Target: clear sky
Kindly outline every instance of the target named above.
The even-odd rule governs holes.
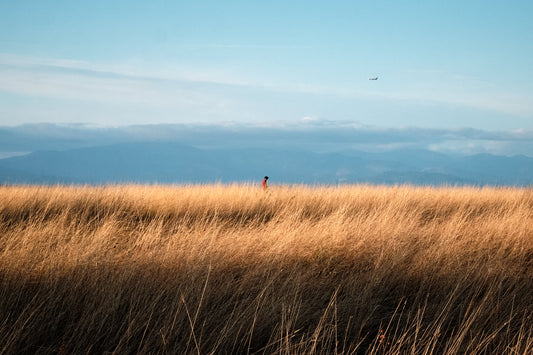
[[[78,1],[2,0],[0,4],[0,125],[46,122],[81,123],[100,125],[122,125],[152,123],[204,123],[245,122],[350,121],[383,127],[424,127],[433,128],[470,127],[489,130],[533,130],[533,1],[452,0],[442,1],[375,0],[361,1],[118,1],[104,0]]]

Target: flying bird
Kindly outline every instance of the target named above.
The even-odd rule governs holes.
[[[378,77],[371,77],[373,78],[369,78],[369,80],[374,80],[372,81],[378,80]]]

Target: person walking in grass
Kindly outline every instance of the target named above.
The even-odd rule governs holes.
[[[261,183],[261,186],[264,191],[266,191],[268,187],[267,181],[269,177],[267,176],[265,176]]]

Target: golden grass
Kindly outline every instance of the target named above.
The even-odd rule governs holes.
[[[0,187],[0,353],[277,353],[459,354],[464,353],[527,354],[533,352],[533,190],[513,188],[451,188],[360,186],[325,187],[275,186],[266,193],[251,185],[161,186],[120,185],[100,187],[71,187],[18,186]]]

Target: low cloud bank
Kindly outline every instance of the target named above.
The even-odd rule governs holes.
[[[75,148],[107,145],[119,143],[156,141],[163,142],[176,142],[202,148],[262,148],[307,150],[315,152],[345,152],[355,150],[374,152],[421,149],[444,153],[467,155],[482,153],[489,153],[497,155],[524,155],[533,156],[533,130],[487,131],[469,128],[453,129],[433,129],[412,127],[394,128],[374,127],[348,121],[340,122],[307,117],[297,122],[275,122],[259,124],[227,123],[214,125],[190,124],[171,124],[137,125],[114,127],[102,127],[79,124],[36,124],[11,127],[0,127],[0,152],[27,152],[43,150],[63,150]]]

